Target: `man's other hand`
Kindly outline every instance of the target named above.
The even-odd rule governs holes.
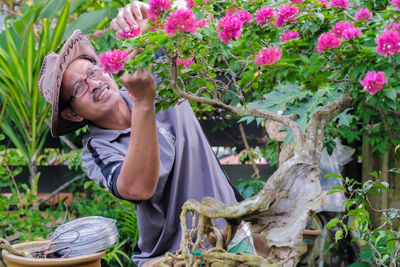
[[[124,32],[128,32],[131,28],[131,27],[135,28],[140,27],[142,33],[146,31],[148,27],[147,18],[147,11],[149,7],[148,4],[137,1],[133,1],[133,2],[129,4],[124,7],[119,9],[118,14],[110,23],[112,29],[120,33]]]
[[[143,69],[138,68],[133,74],[128,73],[127,71],[121,76],[119,80],[130,93],[133,97],[134,103],[142,102],[145,101],[152,105],[153,105],[155,97],[156,91],[156,87],[155,82],[153,78],[151,70],[151,65],[147,68]],[[127,50],[128,54],[128,60],[132,60],[138,55],[143,52],[143,49],[139,49],[133,50],[129,49],[131,50]]]

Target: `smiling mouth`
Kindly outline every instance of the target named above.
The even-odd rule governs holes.
[[[109,90],[109,85],[106,83],[103,84],[102,83],[96,91],[93,97],[94,102],[100,102],[104,96],[110,89]]]

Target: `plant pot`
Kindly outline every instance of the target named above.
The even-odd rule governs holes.
[[[90,254],[76,257],[66,258],[50,258],[46,259],[42,258],[30,258],[18,256],[11,254],[5,250],[3,250],[2,253],[3,258],[7,261],[7,267],[20,267],[43,266],[61,266],[65,267],[69,266],[86,267],[101,267],[101,259],[105,252],[105,251]],[[46,245],[50,241],[35,241],[13,245],[13,248],[20,250],[25,250],[42,247]]]

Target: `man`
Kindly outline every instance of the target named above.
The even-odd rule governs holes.
[[[174,107],[155,115],[154,103],[156,92],[156,83],[151,73],[151,69],[138,70],[133,74],[125,73],[120,80],[125,88],[120,91],[112,76],[104,73],[98,65],[98,56],[89,41],[79,31],[75,31],[58,54],[51,52],[44,58],[39,78],[39,89],[48,102],[52,104],[52,121],[51,132],[54,137],[68,133],[88,124],[90,130],[83,140],[82,163],[90,178],[108,189],[117,197],[129,200],[137,204],[137,219],[139,230],[139,239],[132,259],[138,267],[156,257],[163,256],[167,251],[174,252],[179,248],[181,238],[179,217],[182,205],[190,198],[200,201],[205,196],[214,197],[227,204],[242,199],[230,183],[214,155],[188,102],[184,101]],[[129,30],[128,24],[146,29],[146,15],[147,5],[139,2],[133,2],[121,10],[111,24],[116,31]],[[134,58],[137,52],[132,52],[129,57]]]

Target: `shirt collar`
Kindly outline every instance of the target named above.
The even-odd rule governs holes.
[[[93,124],[89,123],[88,124],[90,137],[93,137],[101,139],[107,141],[112,141],[118,138],[120,135],[130,133],[131,129],[132,128],[127,128],[122,130],[118,130],[108,129],[101,128]],[[132,101],[130,98],[129,94],[125,88],[120,89],[120,93],[123,98],[127,103],[130,110],[132,110]]]

